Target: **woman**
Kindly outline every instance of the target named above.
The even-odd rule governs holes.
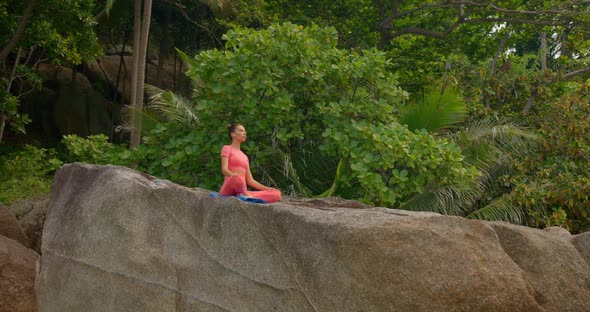
[[[279,190],[267,187],[258,182],[253,178],[250,170],[248,157],[240,150],[241,143],[245,142],[247,136],[245,128],[241,124],[236,123],[227,125],[229,136],[232,142],[231,145],[225,145],[221,151],[221,170],[224,177],[224,182],[220,191],[220,195],[225,196],[246,196],[261,199],[268,203],[278,202],[281,198],[281,194]],[[247,185],[259,190],[260,191],[247,191]]]

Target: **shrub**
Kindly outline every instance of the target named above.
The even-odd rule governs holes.
[[[464,169],[461,154],[452,143],[436,138],[425,132],[414,133],[399,124],[396,117],[408,94],[399,88],[395,75],[388,71],[390,63],[382,52],[375,50],[359,52],[337,49],[337,34],[333,28],[303,27],[288,23],[281,25],[273,25],[266,30],[236,29],[225,34],[226,51],[212,50],[201,52],[193,58],[183,55],[188,67],[187,75],[195,82],[195,109],[199,114],[199,123],[194,126],[195,132],[190,150],[195,153],[191,158],[184,157],[186,150],[177,151],[185,162],[172,164],[180,168],[194,166],[186,161],[206,161],[203,175],[219,176],[219,149],[227,140],[224,124],[239,120],[248,130],[249,138],[244,150],[263,167],[271,167],[278,161],[259,152],[265,146],[292,154],[301,146],[310,142],[317,143],[324,156],[347,160],[350,166],[341,177],[347,185],[360,185],[357,195],[366,201],[379,205],[396,206],[414,192],[419,192],[429,184],[450,184],[463,185],[475,177],[475,169]]]
[[[41,194],[45,194],[49,193],[51,183],[53,174],[62,164],[60,160],[56,158],[56,152],[52,149],[37,148],[33,146],[26,145],[23,150],[14,152],[4,157],[0,158],[0,202],[8,205],[18,199],[25,198]]]
[[[131,153],[125,146],[113,144],[108,141],[109,138],[103,134],[99,134],[97,135],[92,135],[85,138],[78,137],[77,135],[65,135],[62,140],[66,147],[69,153],[69,162],[83,162],[104,165],[108,164],[117,165],[131,165]]]

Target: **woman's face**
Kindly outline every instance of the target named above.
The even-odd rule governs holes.
[[[237,141],[242,142],[246,141],[247,135],[245,128],[241,125],[238,125],[232,134],[232,138]]]

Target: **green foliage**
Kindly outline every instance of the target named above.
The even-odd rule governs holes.
[[[324,27],[329,26],[334,27],[338,33],[338,40],[341,47],[346,48],[354,47],[361,48],[372,47],[376,45],[379,39],[375,26],[378,23],[379,9],[373,1],[363,0],[346,0],[336,1],[324,0],[302,1],[276,0],[267,1],[267,10],[271,13],[277,16],[276,21],[288,21],[307,26],[314,24],[320,25]]]
[[[474,167],[468,168],[464,167],[460,150],[446,139],[437,139],[425,131],[411,132],[406,127],[396,123],[385,124],[379,123],[372,124],[363,120],[346,126],[338,130],[327,129],[325,135],[330,141],[325,148],[335,148],[342,154],[348,157],[348,161],[353,172],[352,177],[359,181],[362,189],[356,195],[360,197],[366,202],[393,207],[398,206],[414,194],[424,192],[427,186],[435,185],[464,187],[472,183],[477,171]]]
[[[211,144],[210,138],[200,132],[180,124],[168,123],[159,124],[143,138],[144,142],[132,151],[132,158],[138,163],[138,169],[158,177],[167,179],[188,186],[197,186],[209,189],[218,189],[222,182],[222,175],[218,173],[220,169],[219,159],[220,145]]]
[[[37,46],[43,49],[49,59],[55,63],[66,62],[74,64],[80,64],[83,60],[87,60],[98,55],[101,51],[97,36],[94,31],[95,21],[92,13],[95,5],[93,0],[81,0],[77,1],[59,0],[48,0],[46,1],[39,1],[39,5],[36,9],[37,14],[31,19],[31,25],[26,29],[24,40],[24,46],[27,47]]]
[[[399,122],[406,125],[412,131],[421,129],[425,129],[430,132],[442,130],[457,124],[463,122],[467,115],[467,108],[458,90],[448,87],[441,90],[434,88],[429,88],[422,94],[416,97],[406,106],[402,108],[400,113]]]
[[[206,146],[214,146],[216,152],[226,139],[221,125],[238,119],[250,132],[249,140],[260,144],[245,146],[249,153],[260,163],[269,165],[277,160],[258,153],[261,145],[268,145],[290,154],[303,142],[316,142],[326,156],[349,160],[350,172],[341,179],[346,185],[358,184],[361,188],[354,195],[374,204],[396,206],[413,193],[422,191],[427,184],[464,185],[474,178],[475,170],[464,168],[459,150],[447,141],[437,139],[425,132],[414,133],[397,123],[396,115],[407,94],[399,88],[394,75],[387,71],[389,63],[384,54],[376,50],[368,50],[361,53],[338,49],[336,32],[333,28],[303,27],[287,23],[282,25],[273,25],[265,30],[237,29],[226,33],[226,51],[211,50],[202,52],[193,58],[182,55],[188,66],[187,74],[195,83],[195,100],[200,122],[195,128],[207,139]],[[218,157],[212,157],[208,167],[218,171]],[[332,188],[333,181],[325,186],[325,190]],[[204,145],[201,151],[210,151]]]
[[[152,112],[157,116],[160,122],[169,122],[182,124],[192,128],[196,126],[199,122],[199,116],[192,102],[188,99],[182,96],[169,91],[165,91],[150,85],[146,85],[145,89],[148,94],[150,94],[149,102],[146,108],[147,111]]]
[[[0,157],[0,203],[8,205],[16,200],[42,194],[47,194],[49,191],[53,174],[62,164],[60,160],[56,158],[56,151],[49,149],[37,148],[26,144],[23,150],[17,151],[5,156]]]
[[[19,113],[18,109],[20,104],[18,98],[9,93],[5,91],[2,84],[0,84],[0,120],[4,121],[11,126],[12,130],[16,132],[25,133],[25,127],[30,121],[28,115]],[[2,138],[0,135],[0,141]]]
[[[97,56],[101,49],[94,29],[95,23],[92,12],[94,7],[94,0],[71,1],[65,0],[45,0],[37,2],[31,19],[19,44],[26,51],[32,48],[40,48],[51,61],[57,63],[64,61],[79,65],[82,60]],[[3,18],[0,24],[0,31],[7,36],[0,37],[0,46],[4,47],[15,33],[23,12],[29,1],[12,1],[0,0],[0,14]]]
[[[590,100],[588,96],[590,86],[587,82],[577,90],[564,96],[554,104],[544,106],[534,120],[543,139],[538,149],[524,157],[514,165],[518,174],[506,178],[506,183],[514,186],[514,202],[528,212],[534,224],[541,227],[553,225],[563,226],[575,233],[590,229],[590,170],[588,166],[590,159]]]
[[[335,195],[337,190],[340,195],[346,197],[352,197],[351,193],[347,192],[343,189],[341,181],[346,169],[346,163],[345,159],[327,155],[321,151],[317,143],[308,141],[291,149],[290,153],[268,146],[262,146],[257,154],[260,159],[269,159],[274,160],[263,164],[255,164],[255,168],[261,172],[262,178],[261,180],[270,185],[281,185],[283,192],[294,196],[315,197],[323,197]]]
[[[461,129],[444,135],[451,140],[461,149],[465,165],[475,167],[481,173],[473,183],[461,189],[454,186],[432,188],[423,193],[414,196],[404,204],[403,209],[425,211],[433,211],[445,214],[458,215],[473,219],[500,220],[523,225],[527,220],[526,210],[512,202],[512,193],[504,187],[499,187],[508,173],[507,167],[513,160],[513,156],[524,155],[531,150],[531,145],[538,138],[516,124],[500,119],[486,118],[472,121],[464,125]]]
[[[124,146],[111,143],[108,141],[108,137],[102,134],[88,136],[87,138],[82,138],[75,135],[65,135],[62,141],[69,152],[70,162],[83,162],[104,165],[108,164],[117,165],[131,165],[131,153]]]

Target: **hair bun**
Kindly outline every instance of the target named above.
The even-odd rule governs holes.
[[[227,124],[226,127],[227,129],[231,128],[232,124]]]

